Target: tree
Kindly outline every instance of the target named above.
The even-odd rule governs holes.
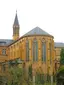
[[[22,68],[16,67],[11,67],[9,70],[10,78],[11,76],[11,82],[10,80],[11,84],[12,85],[22,85]]]
[[[60,84],[64,85],[64,47],[62,50],[61,48],[60,58],[60,62],[61,66],[58,70],[56,75],[58,76],[56,76],[57,80],[57,85],[61,85]]]
[[[9,85],[22,85],[23,77],[23,73],[22,64],[20,59],[14,59],[16,60],[11,60],[8,62],[9,66],[8,70],[8,74],[7,78],[8,76],[8,82],[7,80],[8,84]],[[19,64],[21,64],[21,67],[19,67]],[[19,61],[20,61],[20,62],[19,63]]]
[[[0,78],[0,85],[3,85],[3,79],[1,75]]]
[[[9,68],[9,76],[11,77],[9,81],[10,81],[11,84],[9,85],[31,85],[32,83],[31,79],[32,75],[32,66],[29,66],[29,75],[28,73],[29,76],[26,75],[26,68],[21,66],[23,68],[20,68],[16,63],[16,66],[14,65]]]
[[[57,75],[56,73],[57,85],[64,85],[64,66],[61,66],[58,70]]]
[[[61,56],[60,60],[60,64],[63,65],[64,65],[64,47],[62,50],[61,48],[60,58]]]

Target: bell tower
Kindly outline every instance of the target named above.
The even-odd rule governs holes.
[[[14,19],[13,30],[13,40],[17,40],[19,37],[19,28],[20,28],[18,19],[17,12],[16,10],[15,21]]]

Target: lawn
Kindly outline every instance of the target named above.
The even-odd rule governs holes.
[[[46,85],[51,85],[51,83],[45,83],[47,84],[43,84]],[[56,83],[53,83],[53,85],[56,85]]]
[[[35,84],[38,85],[51,85],[51,83],[46,83],[44,84]],[[53,83],[53,85],[56,85],[56,83]]]

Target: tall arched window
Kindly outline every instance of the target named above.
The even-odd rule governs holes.
[[[46,42],[42,42],[42,61],[45,62],[46,62]]]
[[[33,41],[33,61],[37,61],[38,59],[38,43],[36,39]]]
[[[50,55],[50,65],[51,63],[51,43],[49,43]]]
[[[28,62],[29,58],[29,41],[27,39],[26,44],[26,59]]]

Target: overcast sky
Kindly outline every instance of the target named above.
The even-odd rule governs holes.
[[[50,34],[54,36],[54,40],[57,42],[64,42],[64,0],[0,0],[0,39],[12,39],[13,29],[14,28],[12,28],[16,12],[17,9],[18,18],[20,26],[20,36],[21,36],[29,31],[35,27],[38,26]]]

